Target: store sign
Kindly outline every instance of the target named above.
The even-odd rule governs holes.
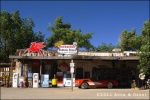
[[[57,53],[58,52],[60,54],[76,54],[77,52],[77,46],[75,45],[61,45],[59,46],[58,47]]]
[[[50,56],[48,57],[52,56],[56,56],[57,54],[57,50],[56,52],[54,51],[46,50],[48,51],[43,51],[42,54],[35,52],[25,52],[21,54],[18,54],[18,56]],[[19,50],[19,52],[20,52],[20,51]]]

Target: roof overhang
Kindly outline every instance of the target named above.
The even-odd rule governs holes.
[[[0,63],[0,67],[10,67],[11,65],[11,63]]]
[[[123,57],[119,57],[115,56],[117,57],[102,57],[102,60],[139,60],[139,57],[137,56],[131,56]]]
[[[71,59],[71,57],[70,56],[66,57],[61,56],[63,57],[53,56],[49,56],[51,57],[45,56],[14,56],[10,55],[9,58],[12,59],[42,59],[40,60],[45,59]]]
[[[64,59],[73,59],[80,60],[78,59],[82,60],[80,59],[85,60],[89,60],[87,59],[92,60],[96,59],[103,60],[139,60],[139,57],[137,56],[129,56],[125,57],[111,56],[90,56],[78,55],[64,56],[16,56],[10,55],[9,58],[12,59],[39,59],[40,60],[44,59],[47,60],[45,59],[49,60],[53,60],[51,59],[56,60],[54,59],[58,60],[61,59],[59,60]]]

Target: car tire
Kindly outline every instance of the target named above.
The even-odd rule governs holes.
[[[108,82],[107,84],[107,88],[113,88],[113,83],[112,82]]]
[[[87,82],[83,82],[81,85],[82,90],[83,89],[87,89],[89,86]]]

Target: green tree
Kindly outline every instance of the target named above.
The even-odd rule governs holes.
[[[90,43],[89,39],[93,38],[92,37],[92,34],[95,34],[91,32],[89,33],[82,34],[81,29],[77,29],[77,30],[72,29],[70,24],[68,23],[63,23],[62,21],[62,17],[57,17],[55,21],[54,20],[54,24],[53,26],[49,26],[48,29],[50,31],[52,31],[52,33],[46,40],[46,44],[48,48],[53,48],[55,43],[62,40],[64,41],[64,44],[72,44],[73,42],[77,42],[78,47],[80,48],[84,48],[88,50],[92,49],[94,48],[92,44]]]
[[[16,51],[16,49],[21,49],[28,48],[30,45],[30,43],[36,40],[40,40],[40,38],[43,39],[43,37],[39,37],[39,36],[41,33],[38,35],[33,31],[34,23],[32,19],[30,18],[24,18],[24,19],[20,17],[19,11],[18,10],[11,13],[10,13],[6,11],[1,11],[0,16],[0,28],[1,26],[0,31],[0,62],[9,62],[9,55],[14,55]]]
[[[142,45],[139,52],[139,60],[140,64],[138,66],[139,71],[140,69],[144,69],[142,70],[146,73],[145,74],[149,75],[150,73],[150,19],[148,20],[144,23],[144,25],[142,29]]]
[[[33,41],[38,42],[44,42],[45,40],[44,39],[45,35],[43,35],[41,31],[38,31],[34,33],[34,36]]]
[[[119,44],[122,50],[125,51],[131,51],[129,50],[135,51],[140,49],[141,45],[141,38],[142,38],[140,34],[136,34],[136,30],[134,29],[130,32],[126,31],[128,30],[123,30],[123,31],[120,36],[120,40]]]
[[[126,31],[128,30],[123,30],[123,31],[120,36],[120,40],[119,44],[123,52],[124,51],[128,51],[132,50],[133,51],[139,50],[141,46],[141,40],[142,38],[140,34],[136,34],[136,30],[134,29],[130,32]]]
[[[102,42],[102,45],[97,47],[97,51],[106,52],[110,52],[116,47],[114,45],[110,44],[107,45],[106,43]]]

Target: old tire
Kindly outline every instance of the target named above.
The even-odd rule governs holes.
[[[81,85],[82,90],[83,89],[87,89],[89,86],[87,82],[83,82]]]
[[[108,82],[107,84],[107,88],[113,88],[113,83],[112,82]]]

